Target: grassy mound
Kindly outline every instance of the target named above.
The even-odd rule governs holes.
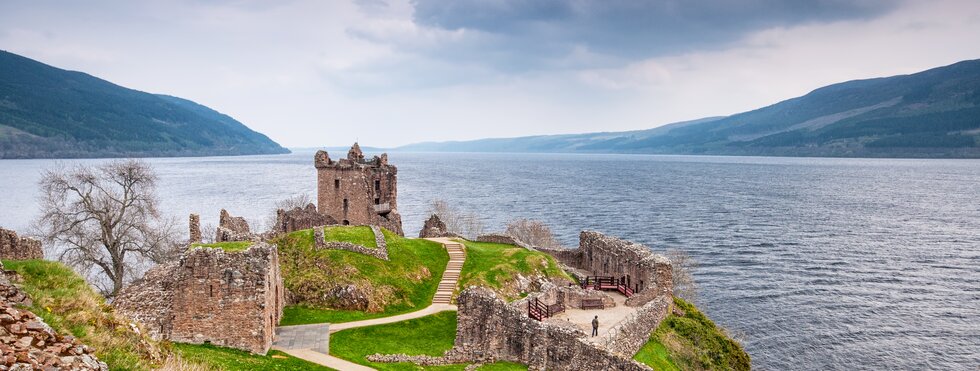
[[[684,316],[669,315],[651,336],[650,340],[640,350],[633,359],[648,365],[657,370],[680,370],[693,369],[716,370],[747,370],[751,368],[750,357],[738,342],[734,341],[693,305],[679,298],[674,298],[674,304],[685,312]]]
[[[318,251],[314,248],[313,230],[302,230],[280,237],[274,241],[279,247],[281,268],[285,286],[297,299],[300,304],[286,307],[281,325],[289,325],[330,322],[335,323],[389,316],[418,310],[429,306],[448,261],[448,254],[440,244],[425,240],[404,238],[384,229],[390,261],[381,260],[371,256],[347,251],[326,249]],[[368,298],[370,305],[367,311],[329,309],[337,305],[327,293],[332,288],[345,285],[356,285]],[[367,227],[330,227],[324,238],[329,241],[343,241],[358,243],[358,239],[370,237],[373,245],[373,234]]]
[[[55,330],[60,333],[73,335],[85,344],[94,348],[99,359],[107,363],[112,370],[136,370],[149,369],[160,364],[163,360],[165,351],[146,337],[136,333],[129,326],[129,322],[123,318],[116,316],[100,294],[96,293],[86,281],[69,268],[60,263],[40,260],[28,260],[24,261],[3,261],[6,269],[15,271],[23,277],[23,281],[17,283],[21,288],[33,301],[33,306],[26,308],[40,317]]]
[[[245,351],[214,346],[206,344],[204,345],[184,344],[174,343],[173,348],[185,361],[205,366],[209,369],[229,370],[332,370],[329,368],[290,356],[280,351],[270,350],[267,356],[255,355]]]
[[[409,363],[374,363],[367,361],[365,357],[372,354],[399,354],[440,356],[454,345],[457,320],[456,313],[449,311],[406,321],[389,324],[357,328],[341,331],[330,336],[330,355],[381,370],[418,370],[419,366]],[[500,362],[482,366],[477,370],[527,370],[526,366],[513,363]],[[451,366],[426,367],[425,370],[463,370],[467,365],[449,365]]]
[[[517,246],[505,244],[464,241],[467,255],[460,276],[460,289],[473,285],[489,287],[507,300],[518,299],[522,294],[516,286],[516,276],[520,274],[526,277],[534,276],[557,277],[571,279],[569,275],[561,269],[553,257],[541,252],[528,250]]]
[[[342,226],[324,227],[324,241],[344,241],[370,248],[377,248],[377,243],[374,234],[370,227],[364,226],[344,227]]]
[[[204,243],[196,243],[191,245],[190,248],[202,247],[205,248],[212,248],[221,249],[227,252],[236,252],[243,251],[247,249],[253,244],[249,241],[232,241],[230,242]]]

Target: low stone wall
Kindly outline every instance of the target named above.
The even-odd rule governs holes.
[[[672,301],[670,297],[660,296],[649,301],[628,317],[611,329],[603,338],[603,345],[612,352],[622,354],[632,358],[649,339],[650,335],[669,314],[672,307]]]
[[[29,237],[19,237],[15,231],[0,228],[0,259],[16,260],[43,259],[43,252],[40,241]]]
[[[488,234],[484,234],[477,236],[477,241],[480,242],[507,244],[518,246],[530,250],[535,250],[535,248],[523,242],[508,235],[500,233],[490,233]]]
[[[386,241],[380,227],[371,225],[370,227],[374,235],[377,247],[375,248],[370,248],[348,242],[336,241],[330,241],[328,242],[324,240],[324,226],[314,228],[314,234],[315,250],[331,249],[344,250],[367,255],[375,257],[382,260],[389,260]]]
[[[540,322],[527,317],[523,311],[505,303],[488,289],[472,287],[463,291],[458,298],[458,321],[455,345],[450,354],[456,359],[465,359],[472,362],[489,363],[499,359],[528,365],[531,370],[613,370],[634,371],[652,369],[627,357],[616,354],[602,347],[587,342],[585,333],[575,328]]]
[[[30,305],[30,299],[8,280],[0,262],[0,370],[108,370],[108,366],[96,358],[94,349],[82,344],[75,337],[58,334],[39,317],[27,310],[17,308],[16,305]]]
[[[192,248],[176,262],[155,267],[148,272],[141,281],[135,282],[123,290],[112,303],[117,311],[143,324],[152,338],[199,344],[205,342],[265,354],[271,346],[284,304],[284,291],[276,246],[262,243],[256,243],[244,251],[228,253],[220,249],[206,248]]]

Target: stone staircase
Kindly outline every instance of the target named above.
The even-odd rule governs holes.
[[[448,252],[450,259],[434,296],[432,304],[450,304],[454,292],[456,287],[465,258],[464,246],[460,243],[448,240],[439,240],[445,246]]]

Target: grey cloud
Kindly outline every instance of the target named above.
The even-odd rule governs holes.
[[[553,59],[565,57],[578,49],[613,57],[626,61],[720,47],[737,40],[751,32],[773,27],[876,17],[898,6],[897,1],[879,0],[798,0],[794,1],[764,0],[674,0],[658,1],[590,0],[567,1],[555,0],[415,0],[413,20],[420,25],[439,29],[476,31],[490,35],[481,39],[487,44],[473,48],[493,50],[498,54],[485,59],[491,62],[499,60],[498,69],[553,67]],[[454,59],[461,54],[451,46],[446,50],[431,51],[438,57]],[[514,54],[505,57],[501,52]]]

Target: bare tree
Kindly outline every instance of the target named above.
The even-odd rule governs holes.
[[[547,225],[540,221],[522,218],[511,222],[507,225],[505,233],[510,236],[527,244],[535,247],[554,248],[559,247],[559,243],[555,238],[551,230]]]
[[[674,249],[668,249],[665,254],[670,260],[672,264],[672,274],[674,295],[691,302],[695,302],[697,298],[698,290],[696,283],[693,276],[693,272],[697,267],[697,263],[692,257],[682,250]]]
[[[62,248],[58,259],[86,274],[95,274],[98,278],[93,283],[101,288],[107,296],[115,296],[142,262],[166,260],[176,249],[176,223],[160,219],[155,191],[157,177],[149,165],[139,160],[119,160],[96,166],[79,166],[69,171],[45,170],[39,183],[42,213],[35,225],[46,241]]]
[[[470,212],[464,212],[442,200],[435,200],[430,203],[429,214],[435,214],[445,223],[448,231],[470,239],[473,239],[484,232],[484,226],[477,214]]]

